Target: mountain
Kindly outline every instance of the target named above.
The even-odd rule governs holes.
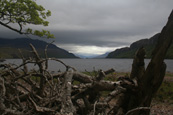
[[[31,43],[36,49],[41,57],[45,57],[45,53],[44,52],[46,45],[48,45],[48,43],[44,41],[34,39],[24,38],[9,39],[5,38],[0,38],[0,57],[5,58],[20,58],[19,50],[17,49],[20,49],[22,53],[25,57],[27,57],[31,56],[31,49],[29,45]],[[69,52],[65,50],[60,48],[53,44],[49,44],[49,45],[47,49],[47,53],[48,57],[63,58],[77,58],[74,54],[70,53]]]
[[[146,58],[151,58],[152,52],[152,51],[154,48],[157,42],[158,38],[160,34],[161,33],[159,33],[155,34],[155,35],[148,39],[142,39],[131,44],[130,47],[126,47],[118,49],[117,49],[114,51],[108,54],[109,55],[105,58],[133,58],[135,54],[135,53],[139,48],[143,46],[145,48],[146,52]],[[173,42],[167,53],[166,58],[169,59],[173,59]]]
[[[107,53],[94,57],[94,58],[98,59],[102,58],[106,58],[110,52],[105,52]]]

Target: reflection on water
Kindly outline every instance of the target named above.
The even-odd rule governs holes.
[[[119,72],[129,72],[131,71],[131,67],[132,65],[133,59],[59,59],[61,60],[67,65],[69,65],[75,68],[79,71],[86,71],[84,70],[90,71],[102,69],[103,70],[107,70],[111,68],[112,68]],[[63,71],[65,70],[65,68],[62,64],[58,63],[60,62],[52,61],[53,60],[49,61],[49,70],[52,71],[56,72],[60,70]],[[167,72],[173,72],[173,60],[165,60],[165,61],[167,65]],[[4,63],[11,63],[16,64],[18,65],[22,63],[22,60],[20,59],[7,59]],[[30,69],[34,69],[38,67],[32,64],[28,64],[28,68]],[[148,59],[145,60],[145,65],[147,66],[150,60]]]

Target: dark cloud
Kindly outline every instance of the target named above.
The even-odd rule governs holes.
[[[106,47],[114,47],[127,46],[131,43],[137,40],[150,37],[157,33],[161,31],[162,27],[166,24],[168,17],[173,7],[173,0],[130,0],[126,1],[120,0],[98,0],[100,1],[92,0],[53,0],[49,1],[37,0],[38,3],[42,5],[47,9],[52,10],[52,16],[48,20],[50,23],[48,29],[55,35],[56,39],[55,38],[56,43],[65,48],[70,51],[73,46],[89,46]],[[1,36],[12,37],[19,37],[19,34],[16,33],[3,28],[0,31]],[[42,27],[33,27],[37,29],[42,29]],[[64,47],[68,45],[71,47]],[[78,51],[80,48],[78,47]]]
[[[57,43],[66,44],[73,44],[90,45],[103,46],[122,45],[127,43],[123,41],[124,38],[123,38],[125,33],[120,32],[108,31],[56,31],[58,32],[53,32],[56,37],[56,41]]]

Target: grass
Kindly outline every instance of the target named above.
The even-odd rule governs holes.
[[[173,104],[173,82],[164,81],[159,89],[156,94],[154,98],[154,100],[161,102],[167,102],[171,104]]]
[[[172,77],[173,77],[173,73],[169,72],[167,72],[165,76]]]

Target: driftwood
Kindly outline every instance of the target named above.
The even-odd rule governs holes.
[[[47,45],[45,51],[45,58],[41,58],[32,44],[30,45],[31,47],[33,56],[28,59],[24,58],[21,52],[21,58],[23,59],[23,63],[21,65],[3,64],[0,65],[1,70],[0,77],[0,114],[7,115],[5,114],[16,115],[34,115],[39,115],[43,114],[52,115],[96,115],[98,114],[105,115],[109,114],[114,115],[137,115],[141,114],[148,115],[150,110],[150,106],[153,96],[156,92],[161,84],[165,73],[166,66],[163,61],[167,51],[172,41],[173,35],[173,11],[169,18],[167,25],[163,29],[159,38],[159,40],[153,53],[153,56],[147,68],[145,70],[144,63],[145,52],[144,48],[140,48],[137,52],[134,58],[131,75],[118,78],[117,81],[109,81],[103,79],[109,74],[116,71],[112,69],[105,71],[100,70],[95,77],[78,72],[75,68],[65,64],[65,63],[58,59],[52,58],[47,57]],[[48,70],[48,60],[53,60],[62,64],[66,67],[66,71],[52,74]],[[27,65],[32,63],[38,66],[38,70],[28,70]],[[109,95],[103,96],[101,95],[103,91],[107,91]],[[113,104],[109,103],[114,100]]]
[[[113,95],[108,96],[107,101],[98,101],[99,97],[99,93],[102,91],[113,91],[121,82],[112,82],[103,80],[106,75],[114,72],[113,68],[107,71],[100,71],[97,77],[93,77],[79,72],[74,68],[65,64],[65,63],[57,59],[51,58],[47,58],[47,55],[45,51],[45,58],[41,58],[32,44],[30,44],[33,53],[33,57],[28,59],[24,58],[21,52],[21,58],[23,59],[23,63],[21,65],[5,64],[0,65],[1,70],[0,79],[0,114],[12,114],[16,115],[23,114],[51,114],[62,115],[81,114],[85,114],[98,113],[97,110],[100,106],[105,108],[101,111],[105,111],[107,107],[107,102],[109,102],[113,97],[114,99]],[[52,74],[47,70],[48,66],[48,60],[53,60],[58,62],[62,64],[66,67],[66,71],[57,73],[56,74]],[[38,70],[28,70],[27,65],[31,63],[38,66]],[[80,84],[76,85],[73,82],[76,81],[80,82]]]
[[[3,64],[0,65],[1,70],[0,83],[0,94],[1,98],[0,103],[1,108],[0,111],[1,114],[17,114],[15,115],[22,114],[48,114],[65,115],[80,114],[80,115],[104,113],[104,114],[111,113],[113,107],[109,103],[111,100],[120,95],[128,90],[135,89],[136,85],[131,79],[127,78],[121,78],[117,81],[109,81],[103,80],[107,75],[116,71],[112,69],[105,71],[100,70],[95,77],[78,72],[75,68],[67,65],[61,61],[57,59],[51,58],[47,58],[45,52],[45,58],[40,58],[36,50],[31,43],[32,54],[33,52],[33,57],[28,59],[24,58],[21,52],[21,56],[24,62],[21,65]],[[62,64],[66,67],[66,71],[52,74],[47,70],[48,66],[48,60],[53,60],[58,62]],[[27,65],[31,63],[38,66],[38,70],[28,70]],[[103,100],[100,93],[103,91],[108,91],[110,92]],[[81,84],[75,84],[74,81],[77,81]]]
[[[121,103],[122,105],[118,106],[121,108],[117,109],[114,109],[114,114],[122,115],[126,113],[130,110],[132,110],[139,107],[142,108],[149,108],[153,97],[160,86],[162,82],[165,75],[166,68],[166,64],[164,63],[164,59],[166,55],[167,51],[171,44],[173,40],[173,11],[172,11],[168,19],[168,21],[166,25],[162,30],[160,35],[158,39],[158,42],[153,52],[153,55],[149,64],[145,70],[144,66],[145,64],[144,63],[145,51],[143,47],[138,50],[134,58],[134,60],[132,66],[132,71],[130,77],[130,79],[134,81],[137,85],[137,90],[134,92],[126,92],[126,94],[122,96],[124,97],[117,98]],[[141,109],[141,110],[130,112],[132,113],[128,113],[128,115],[149,115],[150,109]],[[121,113],[118,112],[121,111]]]

